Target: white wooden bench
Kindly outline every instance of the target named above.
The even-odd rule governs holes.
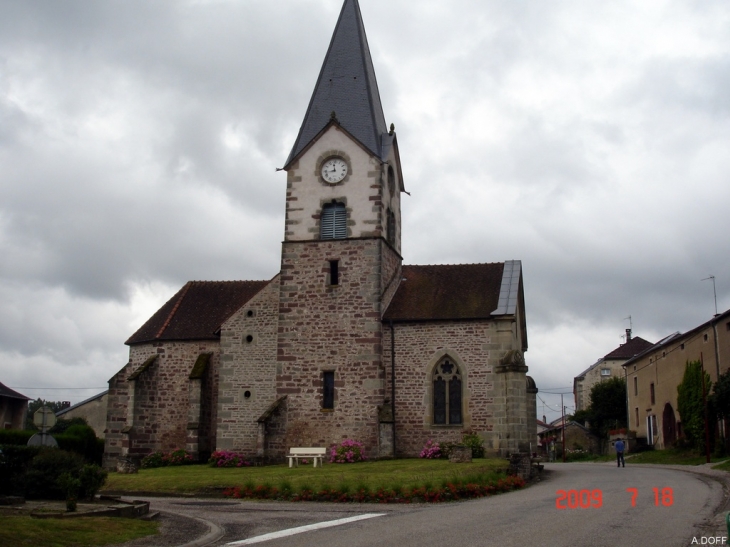
[[[311,447],[293,447],[287,456],[289,461],[289,467],[298,466],[299,459],[313,459],[313,467],[317,467],[317,463],[319,459],[319,466],[322,467],[323,459],[326,454],[327,448]]]

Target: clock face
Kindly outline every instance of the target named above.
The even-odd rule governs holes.
[[[344,159],[340,158],[331,158],[323,163],[321,169],[321,176],[327,183],[334,184],[340,182],[348,175],[348,166]]]

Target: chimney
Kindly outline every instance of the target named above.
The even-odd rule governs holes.
[[[631,340],[632,331],[629,327],[627,330],[626,328],[626,343],[630,342]]]

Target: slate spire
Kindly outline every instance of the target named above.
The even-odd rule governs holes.
[[[358,0],[345,0],[306,113],[297,138],[286,162],[286,168],[331,120],[333,111],[338,123],[367,149],[379,158],[383,155],[383,136],[388,135],[374,70],[359,6]]]

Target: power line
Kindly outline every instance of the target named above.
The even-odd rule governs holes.
[[[82,388],[74,387],[27,387],[7,386],[13,389],[36,390],[73,390],[108,389],[108,386],[98,387],[84,387]]]

